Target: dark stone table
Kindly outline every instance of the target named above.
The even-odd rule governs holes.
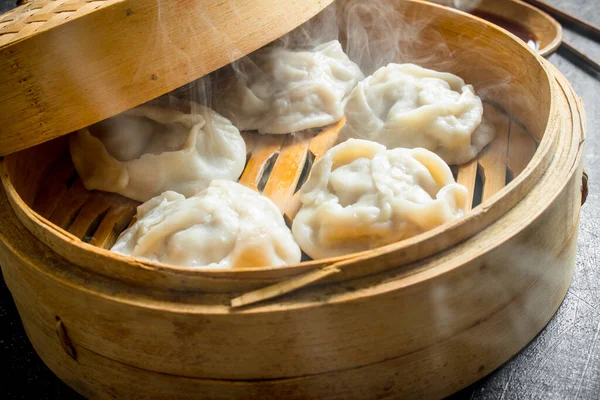
[[[558,53],[549,57],[550,61],[561,70],[583,99],[586,108],[588,127],[583,164],[589,176],[590,193],[581,213],[581,223],[579,235],[577,264],[572,284],[563,303],[554,317],[540,334],[524,349],[504,365],[487,377],[451,397],[453,399],[567,399],[600,400],[600,185],[600,82],[589,75]],[[27,339],[11,296],[2,279],[0,279],[0,358],[3,371],[0,375],[0,399],[78,399],[82,398],[59,380],[41,361]],[[600,25],[600,0],[546,0],[594,24]],[[566,40],[600,62],[600,45],[567,30],[564,35]],[[14,0],[0,0],[0,12],[8,10]]]

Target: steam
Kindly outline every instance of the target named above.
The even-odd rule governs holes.
[[[396,16],[398,12],[393,6],[394,2],[375,0],[368,2],[352,1],[343,4],[339,13],[338,22],[340,29],[340,34],[346,52],[350,58],[358,64],[366,75],[370,75],[380,67],[384,66],[391,62],[400,62],[402,58],[402,48],[406,46],[409,37],[415,37],[414,35],[420,28],[416,26],[411,27]]]
[[[455,74],[474,86],[477,95],[485,99],[501,98],[504,103],[520,103],[519,108],[536,105],[509,93],[511,84],[516,79],[522,79],[527,71],[516,67],[508,71],[504,65],[498,65],[496,51],[481,51],[487,46],[485,37],[460,37],[460,48],[449,47],[440,24],[436,20],[438,13],[431,13],[430,9],[399,0],[348,0],[335,2],[310,20],[263,48],[278,48],[294,51],[309,50],[332,40],[339,40],[349,59],[358,65],[365,76],[390,63],[414,63],[423,67]],[[229,54],[230,64],[173,91],[170,95],[211,107],[220,113],[229,106],[225,94],[234,85],[248,85],[249,80],[269,73],[261,69],[260,50],[243,57],[240,51],[234,50]],[[436,0],[433,2],[468,11],[476,7],[481,0]],[[485,65],[486,73],[474,73],[473,60],[478,60],[476,65]],[[460,32],[461,19],[457,19],[453,31]],[[503,104],[498,104],[503,108],[514,109]],[[210,26],[210,21],[202,21],[204,25]],[[219,28],[213,26],[216,35]]]
[[[427,47],[428,52],[424,52],[420,37],[428,25],[427,18],[404,18],[407,6],[400,0],[374,0],[367,2],[356,0],[348,0],[330,5],[313,18],[284,36],[264,47],[271,48],[278,48],[296,51],[303,50],[310,50],[321,44],[334,40],[340,40],[344,51],[352,61],[359,65],[366,77],[375,71],[391,62],[413,62],[431,68],[442,70],[451,59],[451,55],[441,34],[431,31],[429,41],[436,43]],[[235,51],[229,55],[232,63],[202,78],[181,87],[170,93],[177,97],[191,100],[210,107],[222,100],[221,94],[227,90],[231,85],[248,82],[250,76],[259,76],[262,72],[258,59],[261,49],[245,57]]]
[[[470,12],[477,8],[481,1],[482,0],[428,0],[428,1],[442,5],[458,9],[462,11]]]

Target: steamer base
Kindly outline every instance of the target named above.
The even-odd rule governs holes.
[[[193,368],[228,369],[226,365],[204,365],[200,358],[190,365],[189,374],[174,374],[152,356],[124,363],[126,349],[137,344],[129,341],[135,324],[152,336],[168,319],[186,346],[201,345],[202,330],[212,328],[203,321],[213,318],[179,294],[167,293],[150,302],[156,291],[125,283],[116,283],[79,269],[52,251],[20,222],[2,191],[0,199],[0,266],[33,346],[50,369],[77,391],[91,399],[176,399],[203,398],[220,399],[243,398],[269,399],[438,398],[451,394],[490,373],[524,347],[549,321],[567,292],[575,263],[579,213],[582,200],[582,148],[584,128],[581,105],[567,82],[555,71],[561,98],[562,129],[551,164],[534,188],[511,210],[472,238],[412,265],[347,281],[308,288],[255,307],[230,313],[259,319],[270,312],[286,321],[301,342],[305,326],[322,326],[322,337],[343,343],[348,336],[364,338],[364,346],[351,346],[326,360],[319,357],[319,348],[304,348],[319,372],[278,378],[260,378],[261,368],[257,365],[257,378],[199,377]],[[321,372],[326,364],[336,365],[336,359],[353,360],[357,366]],[[285,368],[291,354],[281,354],[281,360],[267,360],[274,371]],[[335,329],[345,317],[356,320],[354,332]],[[180,344],[157,341],[151,345],[163,349],[181,349]],[[75,310],[87,310],[86,326],[77,323]],[[388,350],[390,356],[366,363],[371,354]],[[224,355],[223,360],[235,377],[236,361]],[[398,341],[386,340],[389,331],[397,332]],[[111,349],[97,337],[118,345]],[[197,334],[196,341],[184,339]],[[296,343],[288,343],[291,353]]]

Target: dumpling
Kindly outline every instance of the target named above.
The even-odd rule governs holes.
[[[379,69],[371,76],[359,83],[352,93],[345,107],[346,123],[340,133],[340,141],[352,138],[372,140],[391,148],[401,147],[412,148],[421,147],[433,151],[449,164],[462,164],[474,158],[495,136],[495,128],[483,118],[483,105],[481,99],[475,94],[472,85],[466,85],[461,78],[449,73],[443,73],[423,68],[413,64],[390,64]]]
[[[325,126],[340,120],[343,116],[344,104],[351,91],[364,76],[358,66],[350,60],[343,51],[340,42],[336,40],[316,46],[312,51],[294,51],[282,48],[270,47],[260,50],[252,55],[241,60],[237,65],[236,78],[231,86],[224,90],[224,94],[215,99],[215,108],[231,120],[241,130],[256,130],[264,134],[281,134]]]
[[[388,150],[382,145],[371,141],[351,139],[330,149],[313,167],[311,175],[301,190],[300,199],[303,205],[293,221],[292,232],[301,249],[314,259],[344,255],[377,247],[411,237],[462,216],[466,210],[468,195],[466,187],[456,183],[448,166],[434,153],[422,148],[409,149],[399,148]]]
[[[225,118],[208,108],[192,103],[192,113],[186,113],[173,109],[145,105],[137,107],[82,130],[71,136],[70,147],[73,162],[85,187],[89,190],[95,189],[118,193],[126,197],[140,201],[145,201],[168,190],[175,191],[189,197],[206,188],[213,179],[237,180],[243,171],[246,159],[245,143],[238,129]]]
[[[279,210],[271,200],[250,189],[232,181],[215,180],[203,191],[187,199],[180,194],[168,191],[140,205],[137,210],[137,221],[121,234],[111,250],[117,253],[185,267],[217,269],[242,268],[269,266],[280,266],[300,262],[301,252],[283,218]]]

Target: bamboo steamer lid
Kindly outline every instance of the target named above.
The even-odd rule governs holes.
[[[191,0],[175,2],[167,0],[34,0],[0,16],[0,157],[66,134],[92,124],[162,95],[225,65],[271,42],[308,20],[328,5],[333,0],[243,0],[231,1]]]

